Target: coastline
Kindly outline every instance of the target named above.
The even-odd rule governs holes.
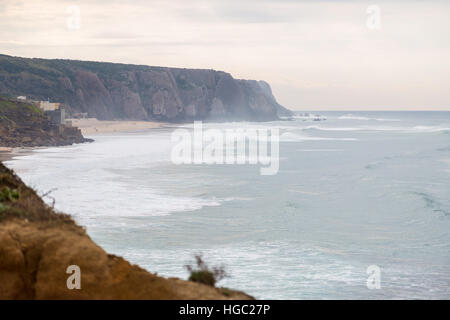
[[[0,145],[0,162],[11,160],[14,155],[14,148],[8,147],[1,147]]]
[[[6,147],[0,147],[0,162],[3,163],[6,161],[12,160],[14,157],[19,156],[23,156],[31,154],[34,150],[39,149],[46,148],[41,146],[40,146],[38,147],[16,147],[12,148]]]
[[[144,121],[124,121],[120,120],[110,121],[98,120],[95,118],[89,118],[85,119],[67,119],[72,121],[72,126],[80,129],[82,134],[84,135],[94,136],[99,134],[118,133],[125,133],[140,132],[172,126],[173,124],[164,122]],[[45,146],[33,147],[24,147],[20,146],[16,147],[10,147],[0,146],[0,162],[8,161],[17,156],[30,154],[34,150],[40,148],[45,148]]]
[[[72,126],[77,127],[80,129],[83,135],[91,135],[107,133],[126,132],[135,132],[146,131],[150,129],[161,128],[172,125],[164,122],[144,121],[126,121],[118,120],[112,121],[98,120],[95,118],[88,118],[86,119],[67,119],[72,122]]]

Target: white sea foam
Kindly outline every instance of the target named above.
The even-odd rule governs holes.
[[[291,132],[286,132],[282,134],[281,133],[280,140],[282,142],[290,142],[311,141],[356,141],[359,139],[353,138],[337,138],[319,137],[315,137],[311,136],[301,135]]]
[[[295,115],[291,118],[306,121],[323,121],[327,119],[326,117],[320,115],[314,114],[310,114],[306,113],[308,114]]]
[[[298,151],[305,152],[331,152],[344,151],[344,149],[298,149]]]
[[[369,126],[347,127],[331,127],[325,126],[313,125],[311,126],[303,127],[302,130],[309,130],[332,131],[391,131],[395,132],[395,131],[403,133],[424,133],[443,132],[450,131],[450,127],[432,126],[418,126],[408,127],[386,126]]]
[[[450,159],[442,159],[444,160],[440,160],[442,161],[448,165],[448,167],[445,171],[450,173]]]
[[[377,121],[390,121],[395,122],[402,121],[398,119],[382,118],[373,118],[361,116],[356,116],[351,114],[347,114],[339,117],[338,118],[338,119],[345,120],[353,120],[368,121],[372,120]]]
[[[410,129],[411,131],[418,132],[437,132],[450,131],[450,127],[432,126],[415,126],[411,129]]]
[[[305,130],[309,130],[314,129],[312,130],[331,131],[360,131],[365,129],[358,127],[331,127],[315,125],[311,125],[311,126],[304,127],[301,129]]]
[[[142,169],[143,173],[155,167],[169,164],[170,145],[166,134],[154,135],[126,135],[118,137],[104,136],[96,136],[96,143],[57,148],[39,149],[29,155],[8,162],[22,177],[29,184],[36,187],[41,194],[56,188],[45,200],[50,204],[55,197],[57,209],[73,214],[78,219],[94,219],[98,217],[137,217],[166,215],[171,213],[198,210],[206,206],[217,206],[221,205],[221,200],[203,197],[171,196],[159,190],[157,186],[136,184],[134,178],[123,174]],[[77,153],[82,153],[84,157],[78,157]],[[36,167],[36,163],[42,164]]]

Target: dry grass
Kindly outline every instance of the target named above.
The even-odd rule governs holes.
[[[34,190],[26,186],[14,172],[6,167],[0,162],[0,190],[6,193],[11,192],[17,193],[17,197],[3,197],[0,201],[0,222],[4,220],[13,218],[26,219],[29,221],[57,221],[70,223],[74,223],[69,215],[56,212],[53,208],[44,203]]]

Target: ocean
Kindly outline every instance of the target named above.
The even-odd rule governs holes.
[[[241,290],[260,299],[450,299],[450,112],[319,112],[326,120],[319,121],[298,114],[293,121],[214,123],[204,123],[203,127],[217,129],[276,128],[280,129],[279,170],[275,175],[260,175],[260,165],[194,164],[175,165],[171,160],[173,128],[161,128],[145,132],[94,135],[95,143],[63,147],[38,149],[31,153],[6,162],[7,166],[14,169],[25,182],[42,194],[51,191],[45,200],[60,210],[72,215],[77,222],[86,227],[91,238],[110,253],[122,256],[135,264],[164,276],[188,277],[185,265],[193,262],[194,256],[199,253],[210,266],[223,265],[229,274],[219,285]],[[379,285],[375,288],[369,284],[374,266],[379,272]],[[189,131],[193,125],[180,126]]]

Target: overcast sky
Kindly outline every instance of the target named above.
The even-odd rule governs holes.
[[[265,80],[270,83],[277,99],[283,105],[292,109],[325,110],[366,110],[437,109],[450,110],[450,1],[371,1],[331,0],[327,1],[251,0],[134,0],[23,0],[0,0],[0,53],[26,57],[61,58],[194,68],[203,68],[227,71],[237,78]],[[78,9],[80,13],[79,24],[76,17]]]

